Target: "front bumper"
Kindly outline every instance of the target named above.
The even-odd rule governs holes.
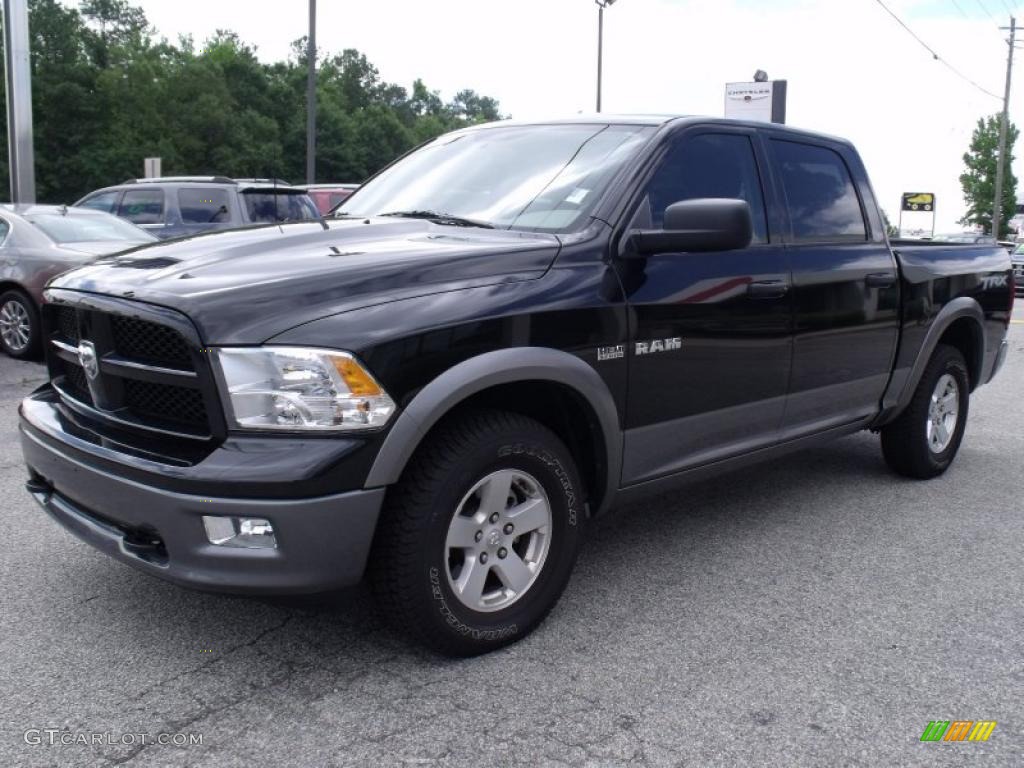
[[[109,469],[109,462],[103,467],[68,434],[64,440],[54,429],[59,420],[48,418],[57,405],[30,398],[22,405],[20,431],[22,449],[31,476],[27,487],[42,508],[75,536],[113,557],[149,574],[186,586],[215,591],[270,594],[317,592],[357,583],[363,575],[385,489],[358,490],[308,498],[244,498],[176,492],[140,480],[137,468],[131,479]],[[207,538],[201,516],[210,514],[265,518],[274,525],[277,549],[243,549],[212,545]],[[251,470],[252,457],[238,452],[237,460]],[[220,455],[219,462],[230,461],[231,455]]]

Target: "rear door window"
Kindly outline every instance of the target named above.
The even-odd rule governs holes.
[[[782,140],[772,140],[774,157],[784,189],[794,237],[798,241],[812,242],[833,241],[863,241],[867,239],[867,229],[859,199],[849,169],[840,155],[827,147]]]
[[[144,190],[130,190],[126,191],[118,209],[118,215],[136,224],[149,224],[162,223],[164,210],[164,191],[156,189],[146,189]]]
[[[117,198],[120,193],[119,189],[110,191],[102,192],[89,196],[78,205],[81,207],[102,211],[108,213],[113,213],[117,202]]]
[[[231,217],[228,190],[221,188],[181,188],[178,192],[178,201],[182,222],[186,224],[204,224],[229,222]]]
[[[256,223],[271,223],[285,221],[307,220],[320,218],[320,213],[308,195],[283,192],[276,193],[272,190],[252,190],[243,192],[242,196],[245,202],[249,220]]]

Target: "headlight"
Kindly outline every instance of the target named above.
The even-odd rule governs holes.
[[[372,429],[385,425],[396,408],[394,402],[353,356],[343,352],[318,349],[286,347],[258,347],[254,348],[220,348],[216,353],[230,404],[229,420],[233,419],[233,426],[244,429],[321,430],[343,431]]]

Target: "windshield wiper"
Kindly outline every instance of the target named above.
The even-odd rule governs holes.
[[[494,229],[494,225],[484,221],[480,221],[438,212],[426,210],[415,210],[411,211],[397,211],[378,214],[381,216],[387,216],[431,220],[438,224],[469,227],[474,227],[490,229]]]

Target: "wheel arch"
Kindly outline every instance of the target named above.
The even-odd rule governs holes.
[[[33,304],[38,310],[39,304],[26,286],[14,280],[8,279],[0,279],[0,295],[9,291],[16,291],[23,294],[32,301]]]
[[[901,377],[894,376],[883,399],[884,413],[875,423],[879,426],[892,420],[908,406],[930,360],[939,344],[949,344],[960,350],[967,363],[972,391],[981,384],[986,344],[984,329],[985,317],[983,309],[975,299],[970,297],[959,297],[944,305],[934,319],[908,373]]]
[[[547,348],[522,347],[484,353],[454,366],[423,387],[400,413],[385,439],[364,484],[367,489],[397,483],[416,450],[434,427],[447,415],[468,407],[479,406],[505,409],[535,418],[560,436],[572,453],[583,481],[587,487],[590,512],[595,514],[605,509],[615,493],[621,471],[622,434],[615,402],[606,384],[592,367],[573,354]]]

